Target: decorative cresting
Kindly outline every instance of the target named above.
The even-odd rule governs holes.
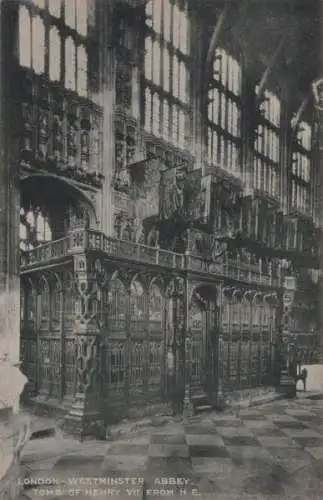
[[[76,345],[76,392],[71,409],[65,417],[64,424],[71,432],[76,433],[82,437],[89,434],[97,434],[102,432],[103,422],[100,413],[100,364],[101,328],[99,311],[102,294],[101,290],[104,279],[101,262],[93,259],[84,254],[74,255],[75,299],[75,310],[74,333]]]

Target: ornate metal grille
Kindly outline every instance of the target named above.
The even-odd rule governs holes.
[[[138,281],[134,281],[131,286],[130,301],[130,331],[132,335],[134,332],[137,334],[143,335],[146,329],[147,317],[146,313],[147,309],[147,296],[144,292],[143,286]]]
[[[127,302],[127,293],[124,285],[120,279],[116,279],[111,282],[111,302],[107,302],[110,300],[106,295],[104,306],[105,310],[106,322],[109,326],[109,336],[114,337],[119,337],[123,338],[126,334],[126,324]]]
[[[145,382],[144,378],[144,372],[146,357],[145,346],[145,342],[131,342],[129,345],[129,394],[131,398],[135,398],[139,396],[143,395]]]
[[[48,333],[49,329],[50,313],[50,304],[49,285],[47,280],[44,276],[40,279],[39,290],[39,328],[40,330]]]
[[[126,360],[126,347],[125,343],[121,342],[108,342],[107,345],[105,364],[106,364],[107,381],[108,387],[107,385],[108,392],[115,393],[124,393],[125,389]]]
[[[191,345],[191,383],[192,387],[199,387],[203,381],[202,382],[203,372],[204,347],[203,338],[203,313],[201,309],[197,303],[193,300],[191,305],[189,319],[189,323],[192,334]]]

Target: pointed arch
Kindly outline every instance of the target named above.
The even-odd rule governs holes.
[[[160,287],[159,288],[158,284],[156,280],[151,282],[148,291],[148,310],[149,326],[150,332],[161,332],[163,328],[164,320],[164,297]]]
[[[133,329],[136,331],[144,331],[146,326],[147,306],[147,294],[143,285],[139,280],[137,276],[136,276],[131,280],[130,291],[130,333]]]
[[[115,273],[111,279],[109,289],[105,286],[104,302],[104,306],[106,322],[108,324],[109,332],[112,334],[117,333],[125,337],[126,327],[126,315],[128,307],[128,295],[125,283],[119,277],[118,273]]]

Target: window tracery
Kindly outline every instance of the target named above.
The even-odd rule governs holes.
[[[309,123],[302,121],[298,126],[296,139],[293,144],[292,163],[291,194],[291,208],[299,211],[303,213],[310,213],[311,209],[310,189],[311,175],[311,159],[312,137],[312,128]]]
[[[146,11],[148,32],[145,41],[145,59],[144,63],[145,81],[144,123],[146,130],[163,139],[173,142],[177,147],[186,148],[186,132],[189,107],[188,88],[189,80],[188,61],[189,49],[188,44],[189,22],[186,3],[180,6],[178,2],[167,0],[158,3],[151,0],[146,4]]]
[[[48,73],[49,80],[63,82],[67,88],[77,92],[82,96],[86,96],[88,91],[88,60],[86,44],[88,9],[87,0],[67,0],[63,2],[59,0],[50,0],[46,3],[39,0],[34,0],[34,4],[38,9],[38,11],[23,5],[19,6],[19,62],[21,66],[32,69],[39,75]],[[61,50],[62,43],[64,47],[64,57],[62,61]],[[62,30],[62,23],[66,24]]]
[[[218,165],[227,170],[236,174],[240,172],[239,161],[239,157],[241,146],[241,133],[240,129],[241,115],[241,90],[242,74],[240,65],[237,59],[221,48],[217,48],[214,53],[212,78],[210,82],[210,88],[208,92],[207,126],[208,130],[207,145],[208,143],[208,158],[210,163]]]
[[[254,187],[267,193],[273,197],[279,196],[279,162],[280,146],[281,104],[280,99],[272,91],[266,90],[259,107],[259,118],[256,133],[256,137],[254,145]],[[255,90],[257,94],[258,86]]]
[[[23,208],[21,208],[20,213],[20,246],[21,250],[28,250],[34,248],[39,245],[48,242],[52,240],[52,232],[50,224],[49,219],[41,210],[40,208],[26,210]]]

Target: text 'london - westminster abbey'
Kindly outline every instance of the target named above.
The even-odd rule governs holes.
[[[22,368],[29,381],[25,398],[64,415],[76,429],[157,410],[168,405],[170,390],[180,399],[189,385],[189,397],[202,395],[210,404],[237,391],[275,386],[282,317],[289,296],[283,293],[287,276],[296,284],[287,324],[304,363],[316,362],[320,355],[318,289],[320,285],[319,258],[319,120],[311,85],[319,76],[319,2],[250,0],[232,1],[192,0],[2,0],[2,24],[2,178],[1,224],[6,224],[8,234],[1,244],[5,273],[20,273],[21,307],[20,347]]]

